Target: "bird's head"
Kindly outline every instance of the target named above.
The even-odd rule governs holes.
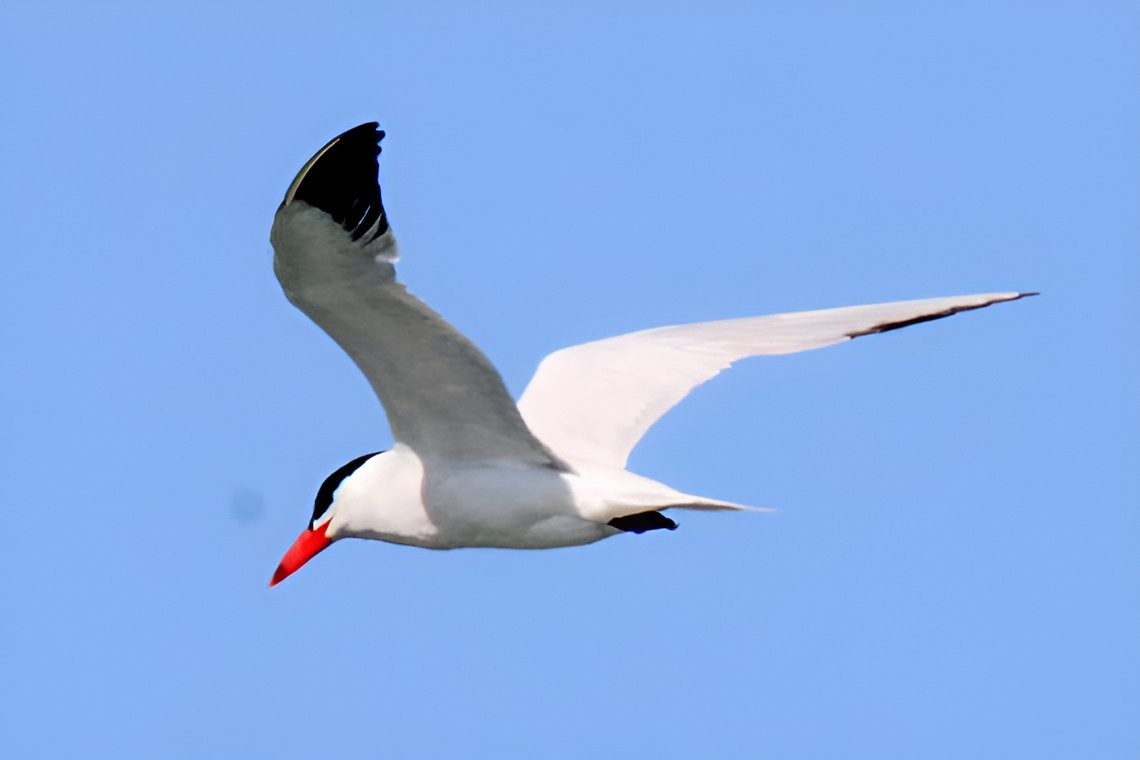
[[[282,559],[269,584],[272,587],[293,573],[340,537],[333,522],[337,514],[338,502],[338,493],[342,484],[367,461],[380,452],[373,452],[356,458],[337,469],[326,478],[318,490],[314,504],[313,514],[307,527],[294,542]]]

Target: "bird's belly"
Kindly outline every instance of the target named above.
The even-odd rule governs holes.
[[[571,489],[556,470],[526,466],[483,464],[457,468],[453,465],[438,474],[426,462],[422,501],[428,516],[439,532],[432,538],[438,549],[468,546],[515,548],[546,548],[586,544],[614,534],[616,529],[580,516]]]

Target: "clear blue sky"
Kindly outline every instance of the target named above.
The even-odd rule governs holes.
[[[1135,758],[1140,755],[1140,305],[1140,11],[1135,3],[720,3],[705,9],[584,3],[459,8],[459,4],[215,3],[174,11],[151,4],[16,2],[0,11],[3,279],[5,541],[0,557],[0,758],[411,757]],[[681,529],[553,552],[462,551],[442,553],[346,540],[272,591],[265,583],[308,516],[317,485],[338,464],[391,443],[381,410],[350,361],[282,297],[272,273],[268,226],[286,187],[307,156],[341,129],[377,118],[388,132],[380,173],[403,254],[401,278],[486,350],[516,394],[549,350],[656,324],[990,290],[1043,290],[1042,297],[817,352],[748,363],[702,388],[649,433],[631,467],[690,491],[780,508],[775,516],[680,514]]]

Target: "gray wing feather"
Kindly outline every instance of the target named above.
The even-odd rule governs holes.
[[[287,298],[334,339],[361,369],[383,405],[395,439],[410,446],[422,458],[440,457],[455,460],[511,460],[560,468],[565,465],[531,434],[494,367],[476,346],[394,279],[395,241],[390,230],[368,242],[352,241],[327,214],[300,201],[282,205],[275,218],[271,238],[275,250],[274,269]]]

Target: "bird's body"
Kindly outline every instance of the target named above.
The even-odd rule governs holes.
[[[597,519],[609,510],[627,508],[651,498],[654,483],[625,472],[607,473],[597,479],[548,467],[505,461],[424,461],[412,450],[400,443],[368,460],[342,487],[345,509],[338,508],[330,532],[430,548],[487,547],[537,549],[584,544],[621,532]],[[671,491],[662,487],[658,496],[669,496]]]
[[[369,459],[341,486],[345,507],[338,507],[328,533],[333,537],[344,534],[430,548],[489,547],[534,549],[585,544],[623,532],[607,523],[613,518],[673,506],[705,504],[710,508],[731,508],[725,504],[683,494],[657,482],[623,470],[600,467],[571,472],[533,464],[491,460],[463,462],[423,460],[407,446],[400,444]]]
[[[277,583],[339,537],[359,537],[437,549],[465,547],[546,548],[584,544],[618,534],[677,527],[660,509],[741,510],[750,507],[684,493],[625,470],[629,452],[650,426],[693,388],[743,358],[808,350],[1022,297],[1020,293],[999,293],[891,303],[657,328],[563,349],[545,358],[516,407],[496,370],[477,347],[395,280],[396,244],[383,209],[376,175],[381,133],[373,122],[347,131],[320,150],[293,180],[271,230],[275,272],[288,298],[336,340],[362,370],[384,406],[396,443],[389,451],[359,457],[331,474],[319,490],[310,524],[287,553],[272,581]]]

